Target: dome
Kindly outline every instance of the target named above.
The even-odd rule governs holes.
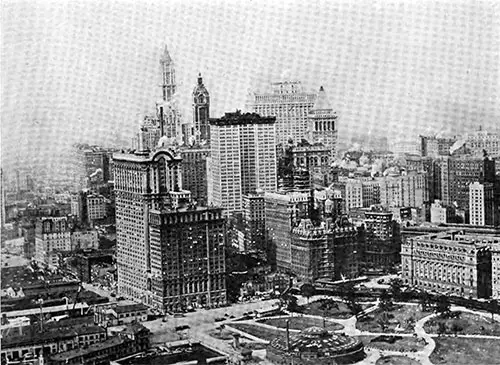
[[[299,364],[307,360],[316,359],[316,363],[323,363],[323,361],[338,360],[344,363],[352,363],[364,357],[363,345],[361,341],[347,335],[338,333],[334,333],[320,327],[310,327],[291,337],[288,346],[285,338],[276,338],[272,340],[268,348],[268,354],[287,357],[292,357],[297,359],[296,363]]]

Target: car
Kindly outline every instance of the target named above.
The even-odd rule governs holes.
[[[182,313],[174,313],[174,318],[182,318],[186,316]]]
[[[377,280],[377,283],[380,284],[384,284],[385,282],[385,280],[384,279],[381,279]]]
[[[215,322],[219,322],[224,321],[227,319],[223,317],[218,317],[214,319]]]
[[[110,296],[112,297],[116,297],[116,294],[115,293],[111,293]]]

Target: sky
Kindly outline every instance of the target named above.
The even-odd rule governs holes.
[[[179,105],[185,122],[192,120],[191,95],[200,71],[211,98],[211,117],[220,117],[224,112],[244,109],[249,92],[266,90],[270,82],[299,79],[308,91],[316,91],[323,85],[339,118],[339,140],[344,141],[361,134],[407,139],[418,135],[445,132],[455,134],[468,130],[500,128],[500,3],[493,1],[385,1],[220,1],[216,0],[174,1],[21,1],[3,0],[2,5],[1,40],[1,138],[2,166],[6,169],[25,167],[63,175],[72,161],[69,157],[74,142],[127,147],[144,115],[154,111],[155,101],[161,98],[159,59],[166,44],[175,63],[178,86]]]

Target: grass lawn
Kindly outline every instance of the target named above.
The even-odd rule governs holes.
[[[322,308],[323,303],[330,300],[326,299],[322,299],[302,306],[300,306],[300,312],[304,314],[311,315],[321,316],[330,318],[343,319],[351,318],[354,314],[348,307],[344,302],[339,301],[335,301],[338,307],[329,309]],[[366,304],[360,304],[363,310],[370,307],[372,305]]]
[[[376,340],[378,336],[356,336],[365,346],[369,346],[376,349],[381,350],[389,351],[410,352],[415,352],[419,351],[423,349],[425,345],[423,341],[411,336],[401,337],[392,343],[379,341]]]
[[[422,364],[418,361],[409,357],[400,355],[389,355],[391,356],[386,356],[382,357],[377,360],[375,365],[418,365]]]
[[[309,317],[287,317],[285,318],[277,318],[265,319],[258,321],[261,323],[280,328],[286,328],[286,321],[289,320],[290,324],[290,329],[302,330],[314,326],[323,327],[323,320],[321,319]],[[340,330],[344,328],[344,326],[326,319],[325,324],[325,328],[330,331],[336,331]]]
[[[413,318],[413,323],[426,316],[433,312],[422,312],[418,305],[395,305],[393,310],[387,312],[389,321],[386,331],[390,332],[409,333],[413,333],[414,331],[413,327],[408,322],[409,319]],[[357,320],[356,328],[362,331],[377,332],[382,332],[382,327],[378,322],[384,315],[382,309],[377,309],[366,316]]]
[[[272,329],[265,327],[253,324],[247,323],[231,323],[230,326],[234,328],[264,340],[270,341],[275,338],[280,337],[285,338],[286,334],[286,331],[277,329]]]
[[[426,322],[424,326],[425,331],[430,334],[434,334],[438,333],[439,323],[444,323],[446,327],[446,333],[454,333],[453,328],[455,323],[461,330],[456,331],[459,334],[470,334],[493,335],[500,336],[500,323],[496,321],[498,317],[497,315],[494,322],[491,321],[491,317],[486,317],[471,313],[465,312],[461,312],[459,318],[446,318],[446,319],[438,317],[433,318]]]
[[[468,365],[472,364],[489,365],[499,364],[500,355],[500,340],[472,338],[448,337],[439,337],[434,339],[436,343],[436,347],[430,357],[430,361],[436,365],[441,364]]]

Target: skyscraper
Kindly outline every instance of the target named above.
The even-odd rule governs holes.
[[[203,80],[200,73],[198,77],[198,81],[196,86],[193,91],[192,95],[193,99],[193,121],[195,137],[197,142],[203,141],[208,142],[210,141],[209,109],[210,107],[210,97],[208,92],[206,88],[203,83]]]
[[[495,214],[494,187],[493,183],[479,183],[477,181],[469,185],[469,196],[470,218],[470,224],[482,226],[487,225],[495,225]]]
[[[331,106],[323,86],[321,86],[317,97],[313,107],[309,111],[309,129],[311,143],[321,143],[329,149],[332,157],[334,157],[336,153],[337,137],[337,121],[338,117]]]
[[[207,159],[210,154],[210,150],[209,146],[203,146],[196,144],[192,146],[183,146],[180,148],[180,152],[182,159],[182,171],[183,187],[191,192],[192,199],[197,202],[198,205],[203,206],[207,206]]]
[[[254,113],[242,113],[238,111],[234,113],[227,113],[222,118],[210,120],[211,140],[210,148],[212,152],[207,160],[208,178],[208,203],[216,206],[225,208],[227,214],[242,210],[242,194],[255,193],[258,188],[264,191],[276,191],[277,179],[277,173],[275,133],[275,117],[261,117]]]
[[[182,189],[182,159],[176,151],[171,149],[160,149],[153,153],[141,149],[131,154],[119,153],[114,155],[116,207],[118,289],[120,295],[142,301],[159,309],[184,307],[195,303],[211,305],[221,304],[225,301],[224,262],[224,223],[221,219],[220,209],[202,208],[196,207],[191,201],[191,192]]]
[[[441,185],[441,199],[445,205],[455,204],[459,209],[469,210],[469,185],[475,181],[495,183],[495,162],[489,158],[464,156],[458,157],[445,157],[440,161]]]
[[[286,81],[271,84],[272,91],[267,93],[256,93],[252,95],[248,105],[248,109],[262,116],[276,116],[276,143],[286,146],[290,138],[296,143],[307,137],[309,126],[309,112],[314,105],[316,98],[316,94],[304,92],[300,81]]]

